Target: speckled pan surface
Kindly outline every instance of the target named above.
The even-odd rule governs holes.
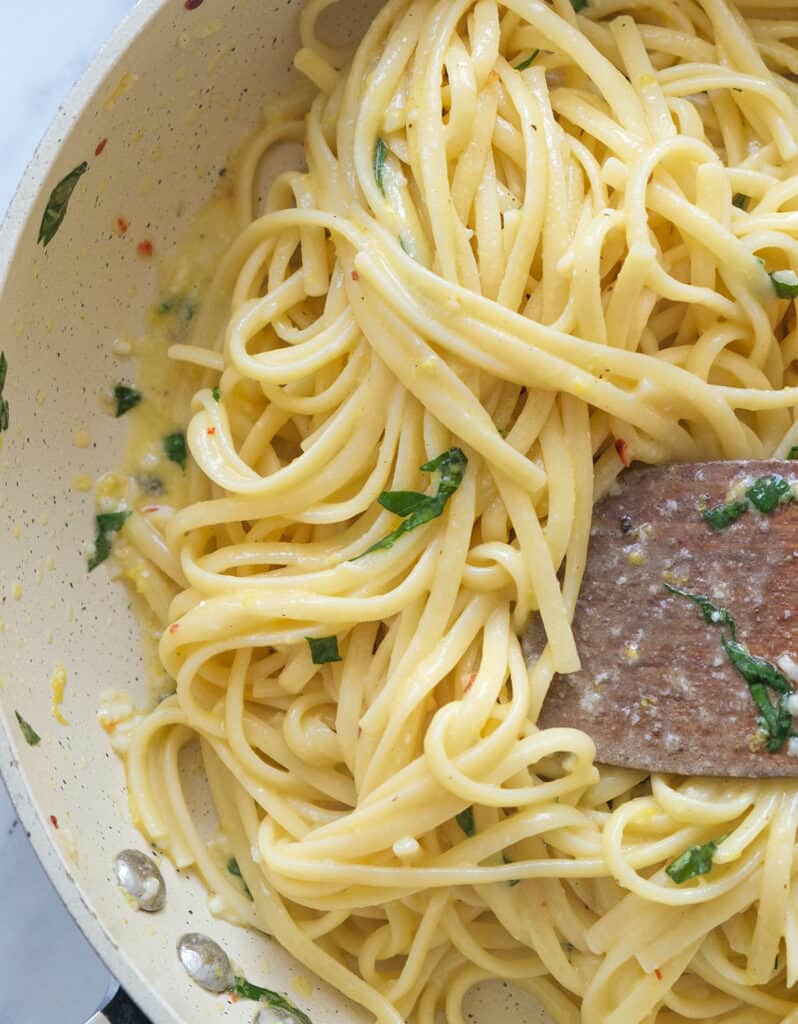
[[[68,100],[33,160],[0,236],[0,264],[4,278],[0,299],[1,347],[9,361],[5,390],[11,421],[0,448],[0,720],[0,763],[18,810],[53,881],[95,947],[153,1022],[252,1021],[254,1006],[207,995],[187,980],[175,955],[175,941],[185,931],[205,931],[221,942],[252,979],[287,992],[307,1008],[316,1024],[360,1019],[356,1012],[314,978],[312,987],[276,944],[215,920],[207,909],[207,896],[195,878],[179,878],[169,863],[161,862],[169,893],[166,910],[157,915],[135,913],[113,881],[113,858],[122,847],[147,848],[129,821],[121,767],[96,721],[101,690],[123,688],[142,699],[145,692],[138,629],[125,593],[102,568],[88,576],[85,551],[92,538],[93,498],[80,487],[115,465],[124,442],[125,422],[110,418],[98,398],[108,384],[135,381],[135,366],[113,342],[142,334],[155,296],[156,256],[175,241],[207,196],[234,143],[254,127],[269,96],[290,88],[298,8],[291,0],[206,0],[191,11],[179,0],[142,0]],[[63,225],[46,249],[36,243],[42,215],[54,185],[85,160],[89,167],[77,184]],[[504,986],[490,986],[473,999],[478,1020],[541,1021]],[[58,664],[67,670],[63,727],[51,714],[51,679]],[[338,22],[357,34],[367,18],[359,0],[347,0]],[[27,746],[15,717],[18,710],[42,738],[36,746]],[[152,244],[155,259],[146,259],[147,243]]]

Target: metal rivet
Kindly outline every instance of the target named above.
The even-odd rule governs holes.
[[[119,885],[132,899],[139,909],[148,912],[158,912],[164,907],[166,900],[166,887],[162,874],[153,859],[137,850],[128,849],[120,852],[117,856],[115,862],[116,877]]]
[[[182,936],[177,946],[178,955],[183,966],[191,978],[208,991],[219,993],[229,990],[233,985],[235,980],[229,958],[222,948],[212,939],[199,933],[189,933]]]

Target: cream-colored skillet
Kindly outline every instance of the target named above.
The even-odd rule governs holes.
[[[104,567],[88,575],[85,550],[93,538],[93,499],[86,482],[114,468],[124,445],[125,424],[108,416],[99,399],[103,388],[135,380],[135,361],[124,353],[142,332],[157,296],[157,257],[175,241],[210,194],[231,148],[257,125],[270,95],[292,88],[299,4],[292,0],[142,0],[69,97],[42,143],[18,191],[0,235],[0,348],[8,364],[3,391],[10,421],[0,440],[0,768],[35,849],[69,910],[133,1001],[153,1024],[253,1021],[254,1004],[209,994],[189,979],[177,956],[176,943],[186,931],[212,937],[251,979],[294,995],[301,970],[274,942],[217,920],[207,910],[207,895],[196,878],[179,876],[163,857],[159,862],[166,886],[165,907],[153,915],[134,911],[117,884],[115,860],[122,849],[151,854],[128,815],[123,771],[96,719],[101,691],[124,690],[143,705],[146,693],[139,629],[122,586],[112,583]],[[473,994],[475,1020],[536,1024],[546,1019],[530,997],[495,984]],[[301,999],[314,1024],[363,1020],[359,1012],[314,978],[311,994]],[[343,37],[357,38],[375,11],[360,0],[342,0],[324,16]],[[41,220],[55,186],[72,175],[67,213],[46,246],[40,240]],[[51,714],[51,680],[62,667],[66,674],[61,725]],[[121,995],[107,1012],[114,1024],[127,1018]],[[16,713],[41,739],[29,746]],[[196,800],[203,802],[202,781],[197,779]]]
[[[207,895],[194,877],[180,877],[162,857],[155,891],[148,891],[153,853],[130,823],[121,768],[96,720],[103,692],[124,690],[140,707],[147,701],[141,638],[125,592],[103,569],[89,576],[85,557],[93,535],[92,479],[114,469],[124,443],[125,422],[112,420],[99,398],[105,390],[136,380],[135,347],[157,300],[157,258],[176,241],[213,190],[233,146],[256,126],[270,97],[293,88],[292,58],[297,46],[298,0],[142,0],[67,101],[32,162],[0,235],[0,644],[0,766],[38,853],[69,909],[124,988],[94,1023],[253,1021],[253,1005],[209,994],[186,974],[200,953],[212,953],[211,973],[224,978],[228,959],[268,988],[291,993],[303,972],[274,942],[216,920],[207,909]],[[619,685],[602,693],[587,720],[579,676],[556,685],[543,713],[548,724],[581,724],[593,735],[603,760],[650,769],[714,774],[689,741],[697,717],[681,696],[678,762],[664,763],[647,724],[634,751],[630,729],[609,728],[630,698],[630,681],[648,692],[662,674],[655,658],[649,675],[624,676],[622,655],[603,641],[606,623],[583,615],[580,636],[586,677],[613,676]],[[662,477],[645,470],[598,510],[582,602],[610,615],[603,580],[631,577],[616,597],[625,607],[648,608],[652,622],[662,601],[675,603],[673,589],[651,588],[650,571],[661,575],[674,525],[655,522]],[[537,1024],[548,1019],[528,996],[496,983],[475,991],[470,1009],[476,1022]],[[718,500],[738,466],[708,470],[692,467],[675,471],[700,549],[708,560],[714,534],[695,510],[697,498],[716,484]],[[725,744],[726,762],[711,754],[716,769],[730,775],[796,774],[789,752],[767,760],[767,772],[741,761],[756,759],[744,742],[755,709],[743,700],[738,747]],[[730,535],[758,569],[781,566],[776,554],[791,549],[797,507],[779,513],[757,551],[736,532]],[[359,1012],[318,981],[301,986],[313,1024],[363,1020]],[[340,0],[327,15],[332,31],[355,40],[375,11],[360,0]],[[651,529],[644,570],[633,580],[625,561]],[[153,912],[135,911],[119,886],[121,881]],[[716,703],[724,700],[729,679],[717,674]],[[685,637],[695,609],[681,605]],[[203,779],[196,778],[194,798],[203,807]],[[204,936],[180,947],[179,940],[188,933]],[[760,475],[785,468],[763,463]],[[64,701],[53,709],[53,685]],[[662,661],[671,657],[662,633]],[[684,644],[694,664],[698,647]]]

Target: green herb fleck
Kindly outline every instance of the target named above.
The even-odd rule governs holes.
[[[748,685],[753,700],[760,714],[761,722],[767,737],[767,750],[772,753],[778,752],[789,737],[793,736],[793,717],[787,708],[784,698],[793,694],[793,687],[784,675],[773,664],[762,658],[752,655],[742,644],[724,637],[721,643],[735,668]],[[767,689],[771,689],[780,695],[775,705],[772,704]]]
[[[705,510],[702,514],[704,520],[714,531],[719,532],[725,529],[738,519],[742,515],[748,511],[748,503],[744,501],[731,502],[733,503],[720,504]]]
[[[111,551],[111,540],[108,534],[114,534],[120,531],[131,514],[129,509],[113,513],[97,514],[96,521],[95,554],[88,559],[88,571],[92,571],[109,558]]]
[[[473,807],[469,806],[455,816],[455,820],[462,831],[466,836],[470,837],[474,836],[476,832]]]
[[[211,394],[214,401],[219,402],[221,397],[220,387],[215,386],[212,390]]]
[[[253,899],[251,892],[243,876],[236,858],[230,858],[227,864],[227,869],[230,874],[240,880],[246,895],[250,900]]]
[[[114,389],[114,396],[116,403],[116,418],[120,417],[140,403],[142,399],[141,393],[132,388],[122,384],[117,384]]]
[[[0,432],[8,430],[10,422],[9,402],[3,397],[3,392],[6,380],[8,366],[6,357],[4,352],[0,351]]]
[[[664,583],[665,587],[669,592],[690,600],[698,606],[706,622],[711,625],[723,625],[728,626],[732,639],[736,639],[736,623],[726,608],[716,606],[707,598],[698,594],[691,593],[668,583]]]
[[[789,450],[786,457],[789,460],[794,460],[798,459],[798,445],[792,445]]]
[[[681,590],[666,583],[665,586],[670,592],[686,598],[697,604],[707,623],[729,628],[729,636],[721,638],[722,645],[733,666],[749,687],[750,695],[759,714],[759,725],[766,737],[766,748],[771,754],[780,751],[786,740],[796,735],[793,726],[793,717],[787,706],[787,700],[794,692],[793,686],[775,665],[762,658],[751,654],[745,646],[737,641],[735,621],[726,609],[716,607],[707,598]],[[771,702],[770,693],[771,689],[777,696],[776,703]]]
[[[540,49],[536,48],[530,55],[515,66],[515,69],[521,71],[529,67],[540,53]]]
[[[41,738],[33,728],[22,716],[19,711],[15,711],[15,715],[24,738],[29,746],[35,746],[40,743]]]
[[[795,298],[798,294],[798,276],[791,270],[781,270],[768,273],[772,282],[777,296],[781,298]]]
[[[588,4],[588,0],[571,0],[571,4],[574,11],[577,13],[581,12]]]
[[[733,206],[740,209],[745,210],[747,206],[750,197],[748,195],[741,193],[737,193],[733,196],[732,203]]]
[[[168,298],[157,305],[156,311],[159,316],[167,316],[173,314],[177,314],[184,322],[189,322],[194,318],[197,307],[197,302],[193,299],[182,295]]]
[[[258,1002],[262,1002],[273,1008],[283,1010],[301,1024],[312,1024],[311,1019],[288,999],[284,996],[271,990],[252,984],[242,977],[236,976],[232,987],[230,991],[244,998]]]
[[[51,194],[44,212],[39,232],[38,242],[46,247],[57,233],[63,222],[74,190],[79,180],[88,170],[88,164],[83,162],[67,175],[56,185]]]
[[[338,647],[337,637],[335,635],[322,638],[316,638],[306,637],[310,650],[313,664],[322,664],[338,662],[342,660]]]
[[[163,441],[164,449],[169,460],[185,469],[187,458],[187,452],[186,437],[183,432],[174,432],[164,437]]]
[[[767,514],[773,511],[778,505],[792,500],[792,487],[780,474],[770,474],[757,479],[745,493],[751,503],[759,512]]]
[[[381,493],[378,500],[383,507],[404,519],[400,526],[369,548],[364,554],[368,554],[374,551],[391,548],[401,536],[442,515],[448,500],[462,483],[467,465],[467,459],[461,449],[453,447],[420,467],[423,472],[440,472],[440,479],[437,492],[432,496],[413,491],[390,491]]]
[[[510,879],[505,884],[509,887],[514,887],[520,883],[521,879]],[[508,855],[504,850],[502,854],[503,863],[508,864],[513,863],[512,859]]]
[[[379,136],[376,141],[374,152],[374,172],[377,185],[382,195],[385,196],[384,181],[384,169],[388,151],[386,144]]]
[[[707,874],[711,871],[714,855],[718,847],[718,842],[711,841],[703,845],[694,845],[690,847],[674,861],[665,868],[666,872],[675,883],[680,884],[697,876]]]

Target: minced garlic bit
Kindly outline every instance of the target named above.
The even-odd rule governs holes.
[[[788,653],[784,653],[775,660],[778,667],[791,682],[798,683],[798,662]],[[791,712],[794,714],[797,712]]]
[[[73,446],[80,449],[86,449],[90,447],[91,443],[91,435],[86,429],[76,429],[73,433],[72,440]]]
[[[788,756],[793,757],[798,757],[798,737],[793,737],[788,740],[787,745],[787,751]]]
[[[128,478],[122,474],[112,473],[107,473],[97,481],[96,490],[97,508],[99,512],[111,512],[116,511],[127,496]]]
[[[631,547],[628,551],[627,556],[627,560],[630,565],[637,566],[643,565],[645,561],[645,555],[641,546],[639,544]]]
[[[130,356],[132,352],[132,344],[130,341],[123,339],[115,339],[112,343],[112,350],[117,356],[124,357]]]
[[[73,480],[73,489],[79,492],[86,493],[91,491],[93,486],[93,481],[90,475],[85,473],[81,474],[77,474]]]
[[[138,80],[138,74],[131,72],[125,72],[114,87],[107,95],[103,103],[103,109],[107,112],[112,112],[118,101]]]
[[[308,998],[312,995],[313,989],[311,980],[306,975],[297,975],[293,981],[294,990],[303,997]]]
[[[12,589],[12,594],[15,600],[21,600],[23,592],[21,583],[18,581],[14,581]]]
[[[50,683],[52,696],[51,707],[51,715],[60,725],[67,726],[69,723],[64,717],[61,712],[61,708],[64,698],[64,693],[67,681],[67,673],[62,663],[58,663],[55,668]]]
[[[110,737],[111,745],[116,753],[126,753],[129,744],[130,734],[142,719],[142,715],[138,710],[129,694],[120,690],[105,690],[100,695],[100,708],[97,714],[98,722]]]
[[[624,651],[625,658],[630,664],[636,662],[640,658],[638,642],[630,642],[625,644]]]
[[[396,840],[393,844],[393,851],[396,857],[402,860],[413,858],[421,852],[421,847],[417,840],[411,836],[407,836]]]

